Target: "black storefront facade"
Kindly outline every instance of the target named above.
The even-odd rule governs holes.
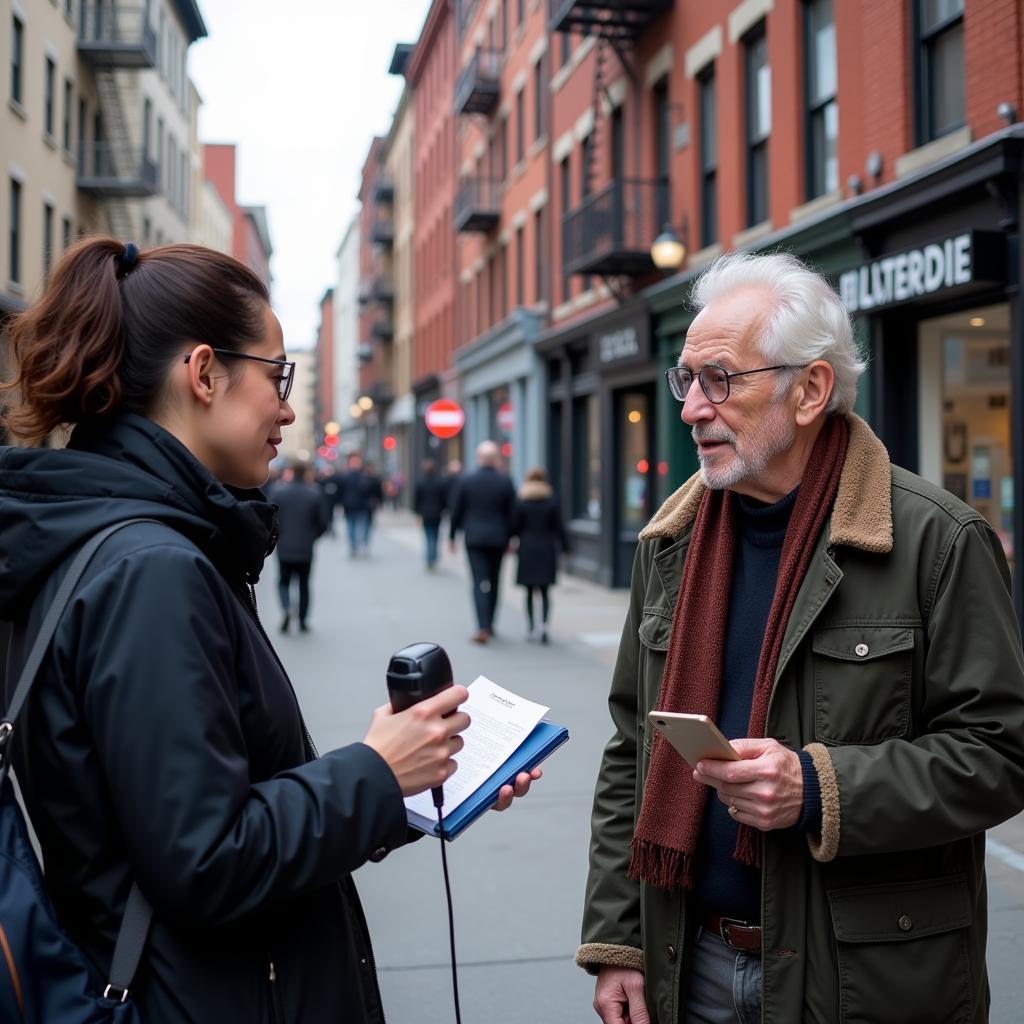
[[[870,343],[871,422],[896,462],[953,492],[984,515],[998,534],[1014,574],[1014,601],[1019,621],[1024,621],[1024,593],[1015,555],[1024,543],[1024,303],[1021,293],[1024,131],[1016,126],[982,140],[928,171],[857,200],[848,209],[850,231],[859,242],[863,257],[837,277],[837,288]]]
[[[549,330],[538,338],[536,349],[546,373],[547,422],[546,427],[547,464],[567,522],[572,548],[567,567],[571,572],[607,586],[628,586],[638,533],[656,510],[657,474],[665,469],[658,459],[656,420],[658,369],[651,346],[650,313],[644,300],[635,297],[614,310],[574,323],[566,328]]]

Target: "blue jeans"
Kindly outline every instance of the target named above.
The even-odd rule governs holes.
[[[424,522],[423,527],[426,544],[426,562],[427,566],[432,568],[436,563],[438,559],[438,546],[440,523],[434,523]]]
[[[735,950],[726,945],[721,937],[700,926],[695,933],[689,955],[684,1013],[685,1024],[760,1024],[762,1009],[762,967],[760,955]]]
[[[350,552],[354,554],[367,549],[369,544],[370,524],[370,514],[368,510],[354,511],[346,513],[346,523],[350,548]]]

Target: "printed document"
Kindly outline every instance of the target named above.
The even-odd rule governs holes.
[[[494,683],[482,675],[468,686],[469,698],[459,709],[469,713],[471,724],[462,734],[465,746],[454,758],[459,768],[444,784],[444,817],[450,813],[487,781],[528,737],[550,708],[523,698]],[[405,799],[406,810],[436,821],[437,812],[429,791]]]

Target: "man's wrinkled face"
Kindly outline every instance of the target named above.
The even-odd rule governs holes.
[[[692,427],[704,484],[713,489],[731,488],[744,494],[750,484],[753,491],[761,491],[773,458],[792,447],[795,437],[795,419],[786,396],[776,401],[777,371],[730,379],[730,395],[721,405],[710,402],[695,379],[682,406],[681,419]],[[755,344],[770,300],[768,294],[761,288],[744,288],[716,300],[699,313],[690,328],[678,363],[696,375],[707,364],[716,364],[732,374],[768,365]]]

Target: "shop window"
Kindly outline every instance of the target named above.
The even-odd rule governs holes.
[[[964,16],[964,0],[918,0],[915,4],[915,24],[917,39],[916,68],[917,87],[918,143],[924,144],[961,127],[965,122]]]
[[[11,26],[10,81],[10,98],[15,103],[20,105],[23,101],[23,72],[24,50],[24,23],[17,15],[13,15]]]
[[[619,459],[618,494],[619,510],[619,529],[639,532],[651,518],[650,482],[652,478],[649,443],[650,431],[650,419],[649,396],[643,392],[625,392],[620,396],[618,405]]]
[[[698,79],[700,122],[700,161],[701,247],[706,247],[715,243],[718,237],[717,226],[717,107],[714,63],[710,63]]]
[[[837,72],[836,43],[833,0],[810,0],[805,7],[805,81],[807,110],[805,151],[807,155],[806,194],[808,200],[836,190],[840,186],[837,149],[838,137]]]
[[[599,399],[595,392],[589,395],[576,397],[572,404],[572,470],[573,474],[572,515],[574,519],[599,521],[601,517],[601,473]]]
[[[768,142],[771,126],[771,79],[768,55],[765,24],[763,20],[744,40],[746,129],[747,213],[747,226],[756,225],[768,219]]]

